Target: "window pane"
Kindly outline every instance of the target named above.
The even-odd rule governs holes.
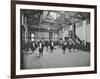
[[[34,38],[31,38],[31,41],[34,41]]]
[[[31,37],[34,37],[34,34],[31,34]]]

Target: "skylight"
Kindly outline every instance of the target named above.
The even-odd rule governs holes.
[[[50,14],[49,15],[53,17],[55,19],[60,16],[60,15],[54,12],[50,12]]]

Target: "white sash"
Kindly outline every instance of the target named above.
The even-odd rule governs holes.
[[[35,47],[35,44],[33,42],[33,47]]]
[[[53,42],[52,41],[52,46],[54,46]]]
[[[39,43],[39,48],[42,48],[42,43]]]

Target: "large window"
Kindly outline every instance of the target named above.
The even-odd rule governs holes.
[[[34,33],[32,33],[31,36],[31,41],[34,41]]]

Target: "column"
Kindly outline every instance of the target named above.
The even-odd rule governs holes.
[[[86,32],[87,34],[86,25],[86,20],[84,20],[83,23],[83,31],[82,29],[83,33],[83,40],[87,41],[87,36]]]

